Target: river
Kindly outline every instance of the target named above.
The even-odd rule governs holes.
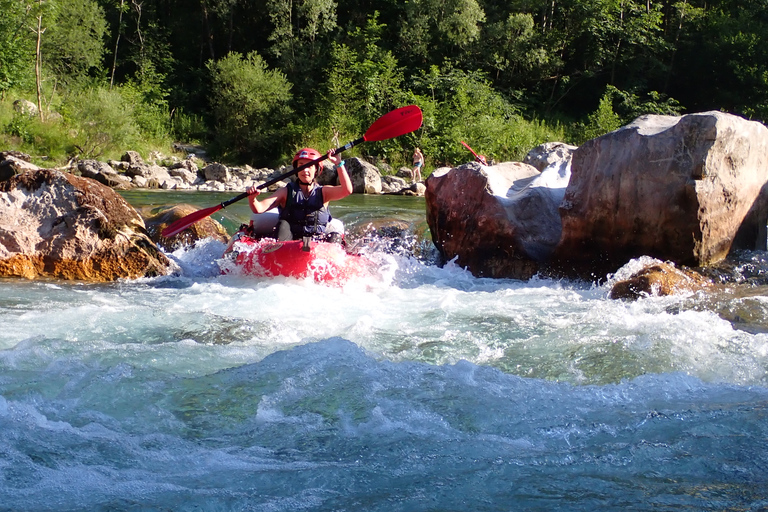
[[[216,511],[288,511],[717,510],[768,510],[768,292],[762,282],[736,290],[726,287],[713,296],[648,297],[632,303],[607,299],[611,282],[641,264],[634,260],[603,284],[537,278],[527,281],[477,278],[451,263],[439,268],[425,248],[419,256],[377,251],[378,274],[338,287],[285,278],[259,279],[220,274],[217,262],[224,245],[210,240],[169,254],[181,270],[171,276],[96,284],[50,280],[0,279],[0,511],[133,510]],[[424,198],[351,196],[331,208],[353,230],[381,219],[402,219],[425,245]],[[127,200],[146,215],[161,206],[184,202],[200,207],[212,206],[236,194],[125,192]],[[230,230],[249,216],[243,201],[215,214]],[[744,265],[754,276],[768,273],[768,256],[755,252]]]

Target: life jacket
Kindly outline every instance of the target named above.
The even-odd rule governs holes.
[[[323,201],[322,187],[314,183],[307,198],[297,182],[290,182],[287,186],[288,190],[285,207],[280,210],[280,220],[286,220],[290,225],[292,234],[295,240],[307,236],[318,236],[324,233],[327,225],[332,219],[331,213]]]

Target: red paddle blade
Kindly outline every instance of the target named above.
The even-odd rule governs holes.
[[[416,105],[408,105],[394,110],[382,116],[374,122],[366,132],[362,138],[366,141],[379,141],[394,138],[415,131],[421,126],[423,117],[421,109]]]
[[[175,235],[182,231],[193,224],[223,208],[221,204],[215,206],[199,210],[182,218],[175,221],[166,227],[160,234],[164,237],[170,237]]]
[[[476,152],[467,144],[463,141],[460,141],[462,145],[464,145],[466,149],[468,149],[477,159],[478,157],[478,156]]]

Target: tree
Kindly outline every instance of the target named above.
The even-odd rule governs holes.
[[[222,152],[233,157],[266,159],[273,158],[280,154],[285,136],[284,127],[289,121],[292,111],[289,106],[291,86],[283,73],[275,70],[269,70],[263,58],[255,52],[251,52],[244,59],[241,54],[231,53],[219,61],[209,61],[207,67],[211,75],[211,101],[216,122],[216,131],[215,142]]]
[[[107,25],[103,9],[93,0],[46,0],[52,3],[50,12],[51,16],[41,42],[42,59],[47,68],[51,70],[58,79],[64,82],[77,82],[92,73],[98,73],[103,69],[104,39],[107,34]]]
[[[410,53],[417,62],[426,63],[435,63],[440,61],[447,51],[463,50],[480,38],[482,24],[485,20],[485,13],[477,0],[413,0],[406,3],[404,17],[400,25],[400,43],[403,50]]]
[[[273,28],[268,40],[272,43],[270,51],[279,61],[281,69],[296,83],[296,76],[311,77],[311,73],[319,70],[322,66],[318,57],[321,52],[320,39],[337,28],[336,17],[336,3],[332,0],[267,0],[266,5]]]
[[[6,92],[15,87],[24,85],[30,80],[31,70],[29,57],[33,52],[32,41],[28,36],[27,26],[29,26],[32,6],[28,3],[17,0],[0,0],[0,39],[0,95],[4,96]]]

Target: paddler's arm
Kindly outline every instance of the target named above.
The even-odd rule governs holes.
[[[283,187],[279,189],[272,195],[262,200],[258,200],[257,197],[261,190],[255,186],[249,186],[246,190],[250,207],[253,212],[259,214],[269,210],[277,206],[284,206],[287,195],[287,187]]]
[[[334,155],[333,150],[329,150],[328,155],[329,155],[328,159],[335,165],[338,173],[339,185],[333,186],[325,186],[322,188],[324,204],[330,201],[341,199],[349,195],[353,192],[353,188],[351,180],[347,172],[345,164],[339,155]]]

